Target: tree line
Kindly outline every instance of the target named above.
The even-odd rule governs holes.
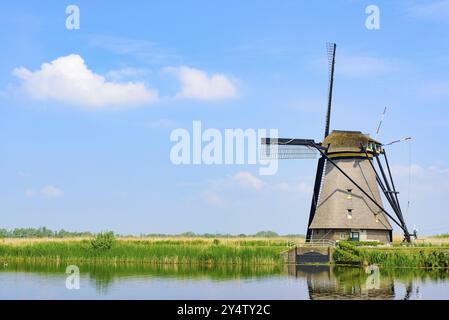
[[[92,237],[97,233],[89,232],[73,232],[62,229],[58,231],[54,231],[46,227],[40,227],[38,228],[17,228],[10,230],[0,228],[0,238],[57,238],[80,237]],[[176,234],[159,234],[155,233],[147,234],[140,234],[139,237],[202,237],[206,238],[229,237],[261,237],[265,238],[276,237],[303,237],[304,235],[300,234],[280,235],[273,231],[260,231],[254,234],[234,234],[208,233],[200,234],[192,232],[187,232]],[[118,236],[135,237],[135,235],[115,235]]]
[[[54,231],[48,228],[44,227],[38,228],[17,228],[10,230],[4,229],[0,229],[0,237],[3,238],[46,238],[44,237],[53,238],[76,237],[94,236],[92,232],[72,232],[62,229],[58,231]]]

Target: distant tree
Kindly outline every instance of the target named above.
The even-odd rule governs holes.
[[[7,229],[0,229],[0,237],[3,238],[8,237],[9,235],[9,233]]]
[[[276,232],[272,231],[260,231],[255,234],[256,237],[277,237],[279,236]]]
[[[67,237],[92,236],[93,234],[89,232],[70,232],[63,229],[57,231],[53,231],[46,227],[41,227],[39,228],[16,228],[12,230],[0,229],[0,237],[24,238],[31,237],[36,238],[51,237],[49,238],[58,237],[60,238]]]
[[[193,232],[185,232],[180,234],[179,235],[179,236],[184,237],[196,237],[197,235]]]

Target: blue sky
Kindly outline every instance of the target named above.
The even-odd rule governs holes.
[[[389,107],[378,139],[385,142],[412,135],[412,142],[391,145],[388,151],[408,224],[425,234],[449,232],[449,221],[446,201],[449,197],[449,152],[443,147],[449,126],[449,1],[279,1],[228,1],[136,1],[132,2],[88,1],[64,2],[42,1],[32,6],[24,1],[2,3],[0,37],[2,44],[0,70],[0,161],[1,227],[45,226],[56,229],[101,231],[109,228],[120,233],[164,233],[193,232],[251,233],[261,230],[274,230],[280,233],[305,233],[316,160],[287,160],[280,163],[275,176],[259,176],[255,165],[175,166],[170,161],[170,131],[175,128],[191,129],[193,120],[201,120],[204,128],[278,128],[280,136],[322,139],[327,87],[326,41],[338,43],[331,129],[359,130],[373,134],[384,106]],[[380,8],[380,30],[367,30],[365,8],[372,3]],[[80,8],[80,30],[67,30],[65,9],[72,3]],[[75,77],[61,77],[69,69]]]

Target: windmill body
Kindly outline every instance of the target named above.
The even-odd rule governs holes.
[[[392,227],[383,211],[371,201],[349,180],[336,168],[334,164],[328,161],[326,164],[315,212],[309,227],[310,239],[315,240],[327,239],[336,240],[348,240],[371,241],[390,242],[392,235]],[[332,131],[321,144],[327,147],[327,156],[339,167],[343,170],[364,190],[368,192],[377,203],[383,206],[380,193],[376,179],[376,175],[369,161],[381,151],[381,144],[368,136],[356,131]],[[360,145],[366,146],[366,153],[362,151]]]

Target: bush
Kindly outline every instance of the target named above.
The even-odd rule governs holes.
[[[334,262],[338,264],[354,264],[359,265],[363,263],[363,258],[360,251],[353,242],[343,241],[339,241],[333,255]]]
[[[91,245],[94,250],[107,250],[111,249],[114,244],[116,240],[116,239],[113,232],[111,231],[106,231],[108,232],[104,232],[97,234],[93,240],[91,240]]]
[[[354,242],[354,245],[357,246],[376,246],[383,245],[383,243],[375,241],[357,241],[359,242]]]
[[[343,250],[345,249],[338,248],[334,251],[333,256],[334,262],[338,264],[351,264],[360,265],[363,261],[362,257],[356,255],[356,254]]]
[[[337,247],[346,251],[353,253],[357,253],[358,251],[354,242],[344,241],[340,241],[339,243],[338,241]]]
[[[351,248],[366,246],[376,246],[383,245],[383,243],[375,241],[339,241],[338,243],[342,245],[346,248],[353,247]]]

